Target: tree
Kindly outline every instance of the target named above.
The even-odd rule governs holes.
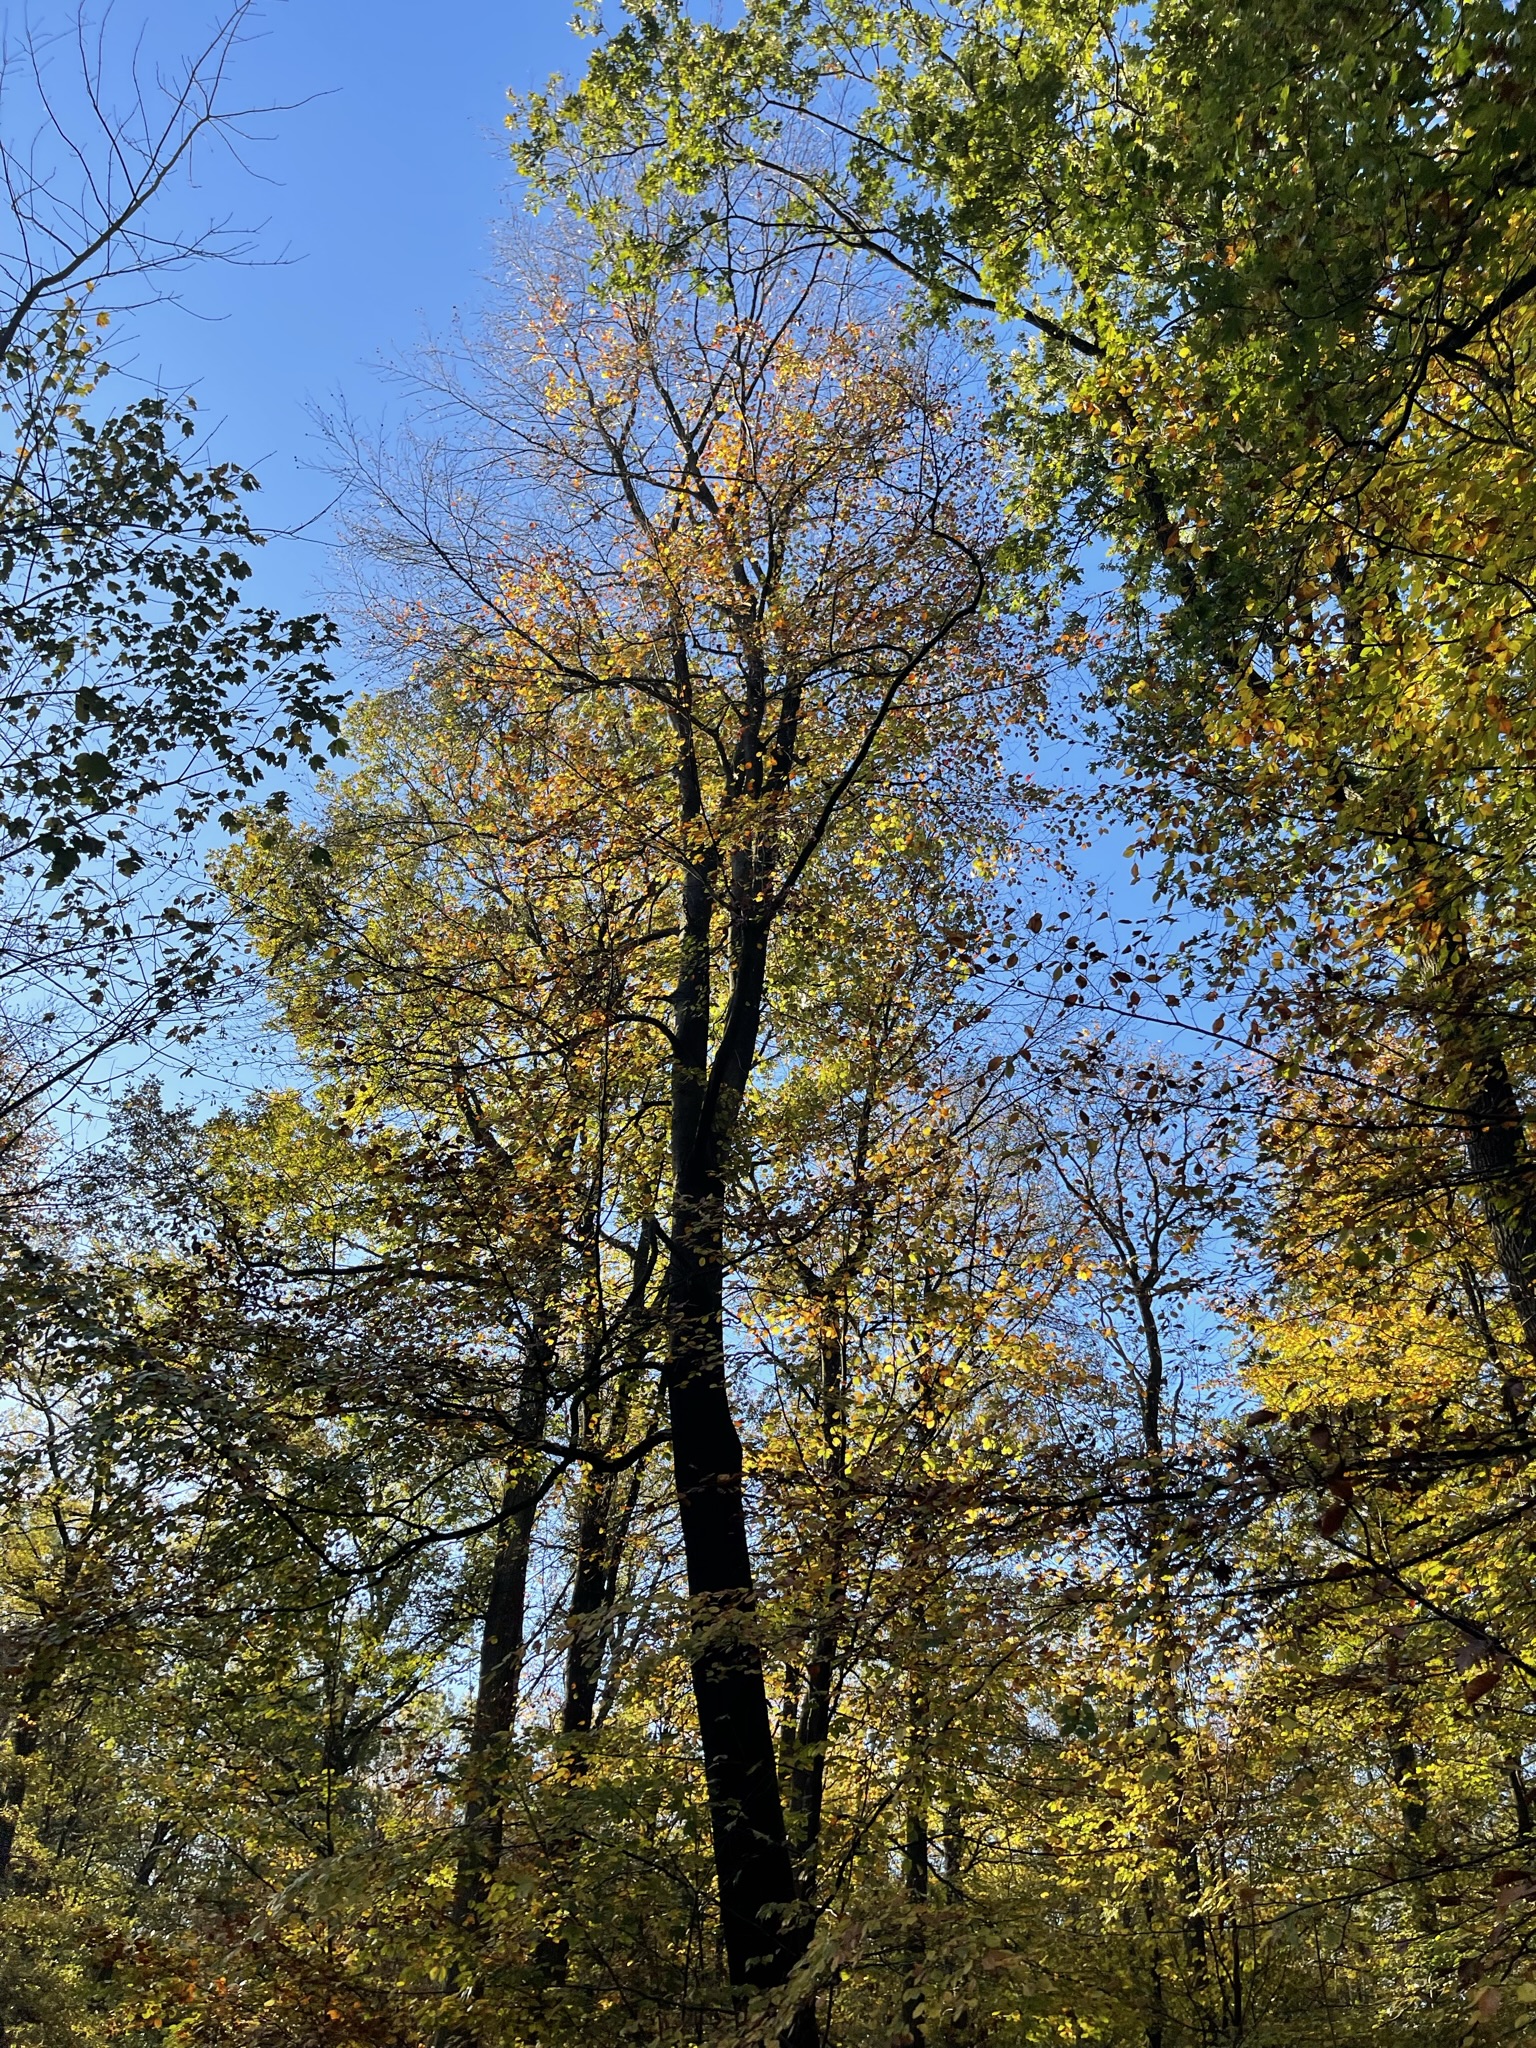
[[[1020,688],[1002,669],[1004,638],[984,621],[992,540],[984,490],[965,459],[954,397],[920,354],[902,355],[858,309],[854,280],[740,229],[731,281],[718,304],[654,288],[603,304],[566,273],[543,292],[476,394],[487,432],[479,464],[440,472],[422,497],[388,496],[392,558],[413,572],[423,634],[474,734],[471,772],[486,791],[534,735],[544,777],[524,860],[555,844],[579,846],[589,874],[607,878],[630,931],[623,1004],[666,1057],[668,1185],[665,1390],[693,1613],[692,1659],[731,1981],[741,1987],[781,1983],[805,1941],[776,1781],[724,1337],[726,1201],[742,1108],[773,999],[773,935],[812,871],[857,833],[880,830],[881,794],[898,777],[922,810],[987,770],[997,712]],[[536,537],[522,545],[493,540],[522,506],[539,511]]]
[[[192,410],[152,395],[112,412],[102,404],[99,335],[119,288],[212,249],[219,237],[176,239],[151,214],[172,171],[232,119],[217,104],[228,55],[250,10],[240,5],[167,90],[159,111],[139,93],[126,120],[112,115],[85,16],[78,17],[80,126],[61,102],[46,40],[28,37],[0,62],[7,123],[0,164],[10,210],[0,253],[0,393],[9,444],[0,475],[0,870],[3,874],[4,1075],[0,1143],[11,1165],[38,1168],[37,1117],[106,1048],[139,1039],[209,981],[208,925],[163,869],[201,827],[294,755],[314,762],[313,733],[336,728],[325,655],[333,633],[319,617],[288,621],[240,599],[255,536],[241,502],[254,483],[237,465],[189,460]],[[4,2018],[67,2025],[68,1986],[34,1978],[36,1935],[44,1945],[86,1811],[104,1810],[105,1755],[71,1718],[86,1671],[134,1670],[137,1622],[155,1598],[140,1568],[149,1501],[177,1469],[132,1428],[143,1383],[128,1289],[82,1276],[58,1246],[59,1220],[8,1170],[3,1293],[12,1376],[7,1388],[6,1671],[0,1886],[18,1980],[6,1984]],[[67,1934],[52,1959],[90,2007],[89,1948],[69,1965]],[[17,125],[18,94],[43,125],[29,146]],[[37,1828],[35,1883],[17,1841]],[[36,1789],[58,1767],[53,1816]]]
[[[10,1249],[6,1271],[4,1694],[7,1709],[0,1912],[5,1931],[0,2020],[7,2028],[93,2031],[134,2001],[192,2003],[224,1964],[233,2002],[256,2010],[273,1979],[322,2021],[326,2003],[376,2014],[368,1948],[348,1923],[373,1869],[384,1866],[376,1785],[434,1734],[430,1609],[448,1589],[438,1552],[419,1544],[389,1432],[329,1420],[295,1386],[294,1357],[346,1358],[357,1318],[275,1274],[222,1207],[204,1136],[146,1092],[123,1106],[112,1141],[84,1164],[67,1207],[54,1207],[50,1243]],[[311,1938],[307,1912],[274,1918],[269,1908],[292,1884],[349,1931],[340,1946]]]
[[[315,759],[315,736],[336,731],[326,658],[334,632],[318,615],[286,621],[241,599],[256,536],[244,503],[256,482],[239,464],[204,460],[192,407],[156,394],[109,409],[99,335],[131,279],[155,290],[157,275],[230,246],[217,232],[183,239],[161,224],[162,193],[175,170],[245,117],[221,106],[227,65],[251,10],[239,5],[155,100],[136,92],[126,117],[112,113],[102,46],[81,14],[73,98],[45,39],[25,39],[0,65],[10,127],[0,160],[10,210],[0,260],[0,396],[10,436],[0,479],[0,657],[6,681],[0,752],[6,901],[0,966],[7,997],[6,1128],[37,1112],[108,1045],[139,1036],[211,979],[206,894],[173,873],[177,855],[208,820],[229,816],[271,770]],[[31,113],[41,129],[28,145],[18,124]]]
[[[708,180],[723,162],[761,162],[808,231],[880,254],[918,283],[941,318],[974,309],[1019,322],[1035,344],[999,366],[1018,453],[1020,511],[1032,530],[1103,533],[1117,555],[1122,591],[1101,671],[1122,803],[1165,862],[1164,884],[1229,919],[1221,968],[1268,959],[1276,935],[1299,929],[1275,1004],[1304,1003],[1331,1058],[1394,1014],[1426,1033],[1424,1096],[1454,1120],[1504,1246],[1505,1285],[1523,1301],[1532,1254],[1518,1077],[1523,1031],[1511,1008],[1525,977],[1519,853],[1526,843],[1523,698],[1531,534],[1527,492],[1532,106],[1516,22],[1504,9],[1237,12],[1213,42],[1207,13],[1172,4],[1111,27],[1080,11],[785,9],[764,5],[729,33],[698,33],[683,7],[654,10],[601,43],[576,90],[528,102],[521,161],[566,190],[590,153],[643,152],[649,180],[669,193],[667,246],[708,246]],[[795,117],[828,142],[823,154],[793,143]]]
[[[104,2039],[144,2026],[193,2042],[748,2041],[872,2048],[1517,2042],[1536,1991],[1530,1684],[1529,822],[1527,818],[1529,101],[1520,10],[1197,13],[755,5],[727,30],[664,4],[595,39],[588,78],[527,112],[523,159],[589,226],[524,272],[489,332],[429,363],[420,436],[393,455],[352,443],[372,619],[398,679],[351,714],[354,765],[302,827],[259,813],[220,871],[306,1077],[198,1128],[136,1105],[131,1141],[13,1274],[14,1531],[0,1558],[11,1689],[8,1913],[32,2009]],[[1038,792],[1009,776],[1020,716],[1039,710],[1041,622],[1087,677],[1108,799],[1159,864],[1171,945],[1074,897],[1070,852],[1026,862]],[[1160,988],[1217,1050],[1180,1061],[1144,1021]],[[1075,618],[1060,601],[1087,544],[1114,577]],[[970,401],[964,345],[991,375],[999,436]],[[1066,792],[1059,837],[1078,840],[1098,798]]]

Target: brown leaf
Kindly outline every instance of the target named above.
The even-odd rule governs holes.
[[[1467,1680],[1463,1688],[1463,1699],[1470,1704],[1481,1698],[1501,1683],[1505,1675],[1505,1667],[1501,1664],[1494,1664]]]

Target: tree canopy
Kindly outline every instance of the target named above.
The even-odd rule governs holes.
[[[338,429],[358,630],[379,672],[335,733],[326,623],[245,608],[244,473],[183,455],[196,430],[168,398],[104,406],[84,261],[12,336],[5,384],[18,432],[0,558],[13,1096],[0,1153],[0,2042],[19,2048],[548,2048],[711,2043],[721,2048],[1341,2048],[1522,2040],[1536,2021],[1536,1199],[1532,760],[1536,25],[1525,6],[1198,9],[750,0],[728,24],[667,0],[584,23],[585,73],[516,103],[512,149],[543,215],[518,238],[486,315],[411,367],[411,424],[391,443]],[[288,1059],[287,1085],[191,1110],[150,1084],[121,1089],[100,1142],[67,1150],[26,1110],[113,1037],[135,1042],[219,975],[237,938]],[[155,848],[223,828],[196,905],[161,879]],[[106,1015],[76,1056],[47,1036],[55,984]],[[262,774],[309,766],[305,805],[262,800]]]

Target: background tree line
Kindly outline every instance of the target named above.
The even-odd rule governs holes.
[[[542,202],[484,323],[415,366],[414,427],[390,446],[334,430],[352,508],[353,618],[383,677],[339,718],[327,623],[247,607],[249,478],[203,458],[183,407],[108,402],[93,298],[167,254],[145,227],[166,173],[211,125],[238,10],[152,125],[113,126],[91,213],[5,143],[16,235],[4,383],[15,440],[0,545],[7,1006],[0,1627],[0,2036],[19,2044],[777,2043],[794,2048],[1512,2041],[1536,2019],[1531,1721],[1536,1185],[1529,1141],[1536,108],[1526,6],[1099,10],[755,0],[726,28],[667,0],[593,29],[585,76],[514,109],[516,159]],[[66,1154],[46,1114],[111,1049],[191,1032],[240,946],[292,1056],[292,1083],[201,1115],[123,1087],[103,1141]],[[301,818],[263,780],[316,776]]]

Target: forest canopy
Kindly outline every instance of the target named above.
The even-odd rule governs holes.
[[[112,406],[94,295],[154,272],[163,177],[214,123],[242,6],[85,210],[52,201],[0,137],[17,232],[1,318],[0,725],[0,2048],[1058,2048],[1328,2048],[1520,2041],[1536,2023],[1536,1002],[1536,15],[1528,5],[1038,8],[1024,0],[750,0],[733,16],[637,1],[582,22],[584,70],[512,103],[510,147],[528,199],[483,312],[408,364],[399,433],[330,428],[345,509],[332,619],[249,604],[252,475],[210,457],[174,393]],[[283,1084],[183,1100],[162,1053],[205,1032],[232,982],[256,990]],[[68,1143],[60,1112],[93,1076],[110,1112]],[[342,699],[335,648],[366,651],[369,682]]]

